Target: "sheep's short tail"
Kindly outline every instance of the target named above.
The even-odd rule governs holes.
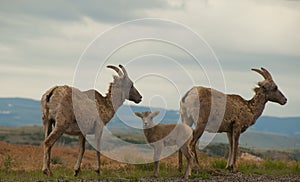
[[[58,86],[56,86],[54,87],[49,90],[42,96],[41,103],[41,109],[43,122],[44,126],[47,122],[48,115],[49,111],[48,104],[51,98],[51,97]]]
[[[49,91],[45,96],[46,102],[49,102],[51,97],[53,94],[55,90],[58,86],[56,86],[51,89]]]

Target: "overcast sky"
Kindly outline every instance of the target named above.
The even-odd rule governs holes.
[[[142,105],[151,106],[159,106],[174,109],[179,109],[179,98],[194,85],[214,86],[229,93],[239,94],[246,99],[250,99],[254,95],[252,90],[257,82],[262,80],[261,76],[251,70],[251,68],[265,67],[271,72],[275,81],[288,99],[288,103],[285,107],[269,102],[263,115],[278,116],[300,116],[298,103],[300,103],[299,89],[300,63],[300,1],[294,0],[234,0],[230,1],[196,0],[138,0],[118,1],[114,0],[106,1],[48,1],[30,0],[26,1],[6,0],[0,2],[0,80],[1,86],[0,97],[22,97],[39,99],[44,92],[52,86],[64,84],[73,85],[79,69],[85,69],[80,64],[85,64],[84,59],[79,63],[80,57],[104,63],[104,60],[96,60],[102,56],[107,57],[101,49],[114,46],[109,41],[103,42],[97,42],[99,35],[103,34],[108,38],[107,32],[117,29],[112,28],[121,23],[137,19],[150,18],[161,19],[165,22],[174,22],[174,27],[167,25],[165,29],[154,23],[155,28],[148,24],[140,24],[125,34],[120,33],[112,38],[117,39],[124,37],[136,36],[138,32],[145,32],[155,29],[156,33],[160,33],[176,39],[184,45],[188,46],[191,51],[200,50],[199,46],[194,39],[181,32],[180,25],[192,31],[204,40],[201,49],[208,52],[210,47],[218,59],[219,66],[215,70],[205,69],[205,65],[200,69],[190,64],[189,58],[185,53],[172,45],[161,42],[145,41],[128,44],[118,51],[109,59],[108,63],[120,63],[125,64],[131,78],[144,97]],[[95,67],[98,71],[97,78],[93,74],[95,86],[101,93],[106,93],[113,72]],[[93,40],[94,55],[84,56],[84,51],[88,52]],[[212,78],[210,74],[219,74],[220,70],[223,78]],[[224,88],[219,84],[213,85],[215,80],[224,84]],[[83,78],[89,75],[89,70],[85,70]],[[207,42],[208,47],[204,50]]]

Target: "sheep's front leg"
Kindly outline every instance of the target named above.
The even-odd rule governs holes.
[[[77,176],[80,170],[80,167],[81,163],[85,150],[85,138],[82,134],[80,135],[79,136],[79,153],[78,158],[76,164],[74,168],[74,176]]]
[[[154,170],[153,175],[154,177],[158,177],[159,169],[159,162],[161,153],[163,149],[163,144],[159,143],[155,145],[154,148]]]
[[[96,167],[95,172],[99,174],[100,174],[100,164],[101,166],[100,161],[100,145],[103,129],[103,125],[102,125],[98,123],[97,122],[96,129],[95,137],[96,143]]]
[[[241,133],[239,127],[235,124],[233,124],[232,128],[232,132],[230,133],[228,133],[228,137],[230,145],[230,154],[228,160],[227,169],[228,169],[233,172],[235,172],[237,171],[236,164],[236,160],[238,152],[238,145],[240,134]]]
[[[234,133],[233,140],[233,156],[232,154],[233,160],[232,159],[233,168],[233,172],[237,172],[238,171],[236,163],[237,158],[238,154],[238,148],[240,133],[240,131],[236,131],[238,132]]]
[[[229,151],[228,158],[227,162],[226,169],[231,170],[232,170],[232,166],[233,167],[231,163],[232,159],[232,156],[233,152],[232,154],[233,146],[233,138],[232,138],[233,136],[231,131],[226,133],[228,134],[227,135],[229,143]]]
[[[101,166],[100,161],[100,138],[96,138],[96,167],[95,172],[98,174],[100,174],[100,164]]]
[[[100,153],[97,149],[96,154],[96,167],[95,172],[99,174],[100,174]]]
[[[183,166],[182,161],[182,153],[180,149],[178,152],[178,171],[181,172],[182,170],[182,164]]]

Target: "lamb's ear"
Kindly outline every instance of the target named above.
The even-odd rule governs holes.
[[[142,118],[142,114],[138,112],[135,112],[135,115],[138,117]]]
[[[160,114],[160,111],[158,110],[156,111],[153,113],[152,112],[152,117],[154,117]]]

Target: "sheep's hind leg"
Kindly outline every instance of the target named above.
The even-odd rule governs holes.
[[[182,147],[180,148],[182,149],[180,149],[186,158],[187,160],[187,167],[185,173],[183,177],[185,178],[183,179],[188,179],[188,178],[191,174],[191,170],[193,163],[193,154],[190,149],[189,146],[189,144],[187,143]]]
[[[51,149],[54,144],[60,137],[63,133],[63,130],[58,130],[60,129],[55,128],[45,140],[44,143],[44,155],[43,172],[45,174],[52,175],[52,173],[50,169],[50,165]]]
[[[202,122],[201,118],[200,117],[197,125],[194,131],[193,132],[193,138],[190,144],[190,145],[192,149],[193,155],[194,153],[195,160],[198,166],[199,166],[199,163],[197,154],[196,149],[196,145],[199,139],[202,135],[205,129],[206,123]]]
[[[48,159],[50,155],[51,151],[51,146],[50,148],[46,148],[44,144],[44,151],[43,162],[43,166],[42,170],[44,174],[48,174],[52,173],[50,171],[50,164],[48,164]],[[43,120],[43,124],[45,136],[45,140],[46,140],[48,136],[49,136],[52,131],[52,123],[50,122],[44,114],[42,117]]]
[[[158,177],[159,169],[159,163],[160,157],[163,147],[163,145],[161,144],[159,144],[155,146],[154,151],[154,168],[153,177]]]
[[[80,167],[81,163],[85,150],[85,138],[82,134],[80,135],[79,136],[79,153],[77,161],[75,166],[74,167],[74,176],[77,176],[80,170]]]

